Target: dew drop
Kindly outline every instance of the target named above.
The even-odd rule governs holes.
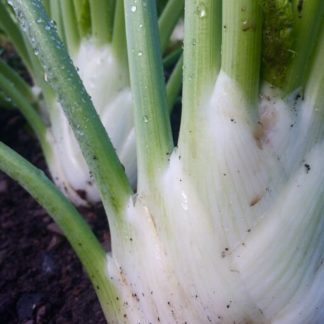
[[[132,13],[136,12],[137,8],[135,5],[132,5],[131,8],[131,12],[134,12]]]
[[[57,26],[56,21],[54,20],[50,20],[49,25],[50,23],[50,27],[56,28]]]
[[[143,119],[144,123],[148,123],[149,119],[147,115],[144,115]]]
[[[207,15],[207,10],[205,4],[201,3],[199,3],[196,9],[196,11],[197,15],[201,18],[205,18]]]
[[[141,51],[139,51],[137,55],[140,57],[143,56],[143,52]]]

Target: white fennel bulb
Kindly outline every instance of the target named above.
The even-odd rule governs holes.
[[[108,256],[107,275],[111,278],[123,300],[120,322],[139,323],[319,323],[323,316],[324,297],[318,287],[323,278],[323,216],[323,183],[324,143],[320,142],[307,147],[308,139],[305,133],[311,130],[312,122],[305,123],[305,114],[311,104],[308,100],[295,102],[292,98],[282,99],[266,84],[259,104],[260,122],[254,122],[244,112],[244,97],[239,88],[225,73],[220,72],[213,93],[207,96],[198,119],[199,145],[188,152],[181,144],[172,154],[167,168],[158,175],[156,180],[156,193],[141,191],[130,201],[124,213],[130,229],[128,236],[121,245],[119,237],[112,237],[112,255]],[[293,113],[292,109],[297,103],[300,114]],[[313,110],[309,119],[314,120],[317,113]],[[297,148],[292,144],[296,141],[302,144]],[[302,126],[305,132],[294,131]],[[297,132],[302,137],[296,140]]]

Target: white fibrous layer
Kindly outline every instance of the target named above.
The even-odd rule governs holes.
[[[85,87],[107,132],[132,184],[136,183],[136,158],[135,137],[133,124],[132,101],[131,91],[129,85],[127,68],[121,66],[115,57],[109,44],[98,48],[90,39],[81,43],[79,51],[73,60]],[[49,117],[51,124],[48,134],[48,140],[53,148],[52,159],[49,166],[54,180],[73,202],[81,205],[87,202],[96,202],[100,200],[99,194],[90,176],[89,171],[70,126],[59,103],[54,101],[49,109]]]
[[[316,112],[311,109],[311,98],[297,99],[293,95],[286,99],[280,99],[280,93],[268,85],[264,86],[259,104],[259,118],[256,122],[250,115],[240,88],[222,71],[217,80],[213,93],[204,104],[197,122],[199,146],[192,148],[180,145],[172,154],[167,168],[158,175],[156,180],[158,193],[140,192],[127,206],[125,216],[129,224],[129,233],[123,239],[112,237],[112,253],[108,257],[107,275],[112,279],[121,297],[122,316],[115,321],[130,323],[320,323],[324,320],[323,268],[324,240],[323,232],[324,226],[323,212],[324,208],[324,143],[320,137],[314,138],[313,126],[317,119]]]

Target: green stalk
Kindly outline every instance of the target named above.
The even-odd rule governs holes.
[[[90,32],[91,27],[90,14],[90,5],[88,0],[73,0],[76,17],[79,34],[81,38],[81,39],[87,36]]]
[[[251,0],[228,0],[223,2],[223,23],[222,42],[222,63],[221,67],[223,71],[227,73],[230,77],[236,81],[244,93],[248,102],[253,106],[256,102],[258,98],[259,82],[259,71],[261,52],[262,10],[259,1]]]
[[[126,32],[125,27],[124,6],[124,2],[122,1],[117,1],[116,3],[114,19],[113,33],[112,38],[112,49],[116,58],[117,58],[120,63],[120,67],[121,65],[127,69],[128,64],[127,55]]]
[[[286,81],[283,88],[285,93],[288,94],[304,84],[309,71],[310,61],[318,36],[319,29],[324,19],[324,1],[320,0],[314,0],[300,1],[294,0],[295,28],[294,35],[295,33],[295,41],[293,58],[286,77]]]
[[[35,98],[34,97],[32,93],[31,88],[26,82],[25,80],[20,77],[14,69],[13,69],[8,65],[0,58],[0,77],[1,75],[4,77],[14,85],[17,91],[21,93],[29,102],[33,102]]]
[[[131,193],[131,189],[122,166],[120,163],[115,151],[86,91],[72,62],[68,55],[53,26],[49,20],[39,0],[28,1],[24,0],[12,0],[12,4],[15,12],[19,19],[19,23],[28,26],[26,33],[29,39],[37,40],[31,43],[38,52],[38,57],[46,74],[49,85],[54,89],[69,121],[91,173],[93,174],[104,205],[112,223],[111,225],[121,225],[122,220],[119,216],[121,215]]]
[[[324,47],[324,22],[322,22],[319,35],[316,42],[317,46],[312,57],[312,65],[308,77],[306,90],[305,95],[309,97],[305,99],[311,98],[312,103],[314,111],[316,116],[314,121],[317,123],[321,130],[323,130],[324,112],[323,101],[324,103],[324,71],[323,67]]]
[[[36,109],[33,105],[34,98],[30,92],[30,90],[28,94],[32,97],[25,96],[24,91],[20,91],[19,83],[25,84],[23,80],[17,75],[10,75],[11,79],[7,78],[6,75],[0,74],[0,88],[3,92],[6,106],[9,104],[13,107],[19,110],[24,117],[36,136],[39,142],[41,147],[44,154],[45,159],[48,165],[50,165],[52,160],[52,151],[50,145],[47,140],[46,136],[47,132],[47,127]],[[49,86],[45,87],[43,92],[44,96],[54,96],[48,87]],[[10,98],[10,102],[8,102],[8,98]]]
[[[34,50],[28,43],[28,39],[24,39],[26,40],[26,45],[29,55],[32,68],[32,77],[35,83],[36,87],[39,87],[41,90],[42,96],[44,96],[46,102],[51,102],[55,97],[56,96],[53,91],[49,84],[45,81],[46,77],[46,74],[43,69],[40,61],[38,55],[38,51],[36,51],[37,55],[35,55]]]
[[[5,4],[4,5],[4,0],[0,0],[0,28],[9,36],[10,40],[14,45],[16,50],[30,73],[32,72],[32,69],[29,56],[28,53],[27,48],[26,48],[24,39],[18,27],[15,22],[14,22],[10,16]]]
[[[88,0],[73,0],[73,3],[75,12],[76,20],[78,24],[78,28],[80,35],[81,33],[81,29],[79,25],[79,24],[81,20],[82,15],[83,7],[85,3],[88,3]]]
[[[222,8],[222,4],[221,0],[186,0],[185,5],[185,28],[184,51],[183,88],[183,101],[181,127],[179,139],[179,145],[185,143],[189,151],[194,149],[197,145],[197,134],[196,123],[202,104],[212,89],[220,68],[221,44],[221,28],[222,24],[221,20]]]
[[[46,210],[49,214],[60,227],[86,270],[91,281],[96,290],[99,299],[106,316],[112,312],[120,312],[119,306],[116,302],[117,294],[113,285],[106,274],[106,254],[99,242],[87,224],[75,208],[42,172],[0,141],[0,168],[29,192]]]
[[[183,13],[184,7],[184,0],[169,0],[166,5],[159,19],[160,40],[161,48],[161,52],[164,53],[166,49],[171,35],[179,19]]]
[[[115,7],[115,0],[89,0],[91,13],[92,33],[97,41],[98,45],[106,44],[111,42],[113,33],[113,23]],[[122,0],[118,0],[118,2]]]
[[[149,1],[139,0],[135,3],[131,0],[125,0],[125,12],[128,53],[128,58],[130,69],[131,84],[135,111],[135,125],[137,141],[138,173],[138,187],[142,189],[146,186],[152,184],[154,177],[159,169],[166,165],[167,161],[167,155],[172,149],[173,145],[168,112],[166,92],[163,76],[156,11],[156,3]]]
[[[161,15],[163,11],[169,0],[158,0],[156,1],[157,3],[157,10],[159,15]]]
[[[15,48],[26,66],[30,74],[37,84],[41,85],[44,96],[48,95],[49,88],[44,81],[44,74],[38,59],[36,55],[34,55],[32,47],[28,43],[25,38],[23,33],[19,30],[19,26],[13,21],[8,12],[6,7],[1,8],[2,4],[0,0],[0,14],[6,13],[8,20],[4,20],[5,27],[8,28],[8,34],[15,47]],[[23,54],[22,55],[21,48],[27,53]],[[55,1],[50,3],[59,3]],[[26,63],[26,57],[29,60]],[[0,20],[0,28],[1,26],[1,18]],[[25,28],[25,25],[22,27]],[[13,81],[16,82],[17,80]]]
[[[73,3],[72,1],[60,0],[61,12],[63,21],[64,33],[66,41],[66,45],[69,51],[70,55],[75,55],[79,47],[80,43],[80,36],[79,34],[77,21]]]
[[[51,17],[55,22],[56,27],[58,34],[63,41],[64,42],[66,43],[66,39],[65,38],[63,22],[61,6],[61,2],[59,1],[51,1],[50,4],[50,11]]]
[[[183,52],[183,49],[180,47],[178,47],[164,57],[163,58],[163,64],[165,68],[168,68],[173,66],[180,58]]]
[[[171,75],[167,83],[166,87],[168,103],[169,107],[169,111],[172,112],[174,105],[181,89],[183,72],[182,73],[183,67],[183,57],[181,54],[181,56],[173,70]]]
[[[52,157],[52,151],[46,139],[47,128],[38,112],[34,106],[36,98],[34,97],[28,84],[13,70],[0,60],[0,89],[4,92],[0,102],[7,108],[15,108],[20,111],[34,132],[38,139],[45,157],[47,163],[50,165]],[[43,85],[43,93],[45,97],[49,98],[49,96],[53,97],[53,93],[44,82],[43,80],[40,81]],[[41,78],[39,72],[34,74],[36,78]],[[36,66],[35,58],[31,57],[32,63]],[[37,65],[39,70],[40,65]],[[10,100],[8,103],[8,97]]]
[[[21,93],[19,91],[16,87],[16,85],[6,78],[0,73],[0,88],[4,93],[7,97],[11,98],[12,102],[16,105],[22,113],[42,144],[42,147],[46,147],[44,140],[44,138],[46,131],[46,127],[42,120],[35,109],[30,103],[26,97]]]

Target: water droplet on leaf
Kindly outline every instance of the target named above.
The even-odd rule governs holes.
[[[207,15],[207,11],[206,7],[204,3],[199,3],[196,9],[196,11],[197,15],[201,18],[205,18]]]

